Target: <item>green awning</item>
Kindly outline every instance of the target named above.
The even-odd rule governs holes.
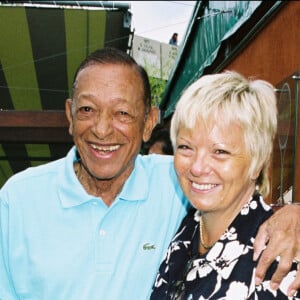
[[[112,46],[127,52],[129,38],[131,34],[129,5],[125,3],[118,5],[105,5],[100,1],[86,1],[83,6],[83,1],[24,1],[22,5],[21,1],[0,1],[0,108],[1,112],[10,111],[59,111],[64,110],[65,99],[69,96],[75,71],[79,64],[91,51],[104,46]],[[25,143],[21,141],[10,142],[4,141],[4,136],[0,137],[0,188],[9,176],[28,167],[64,156],[71,146],[71,143],[37,143],[34,139]],[[13,135],[19,136],[17,131],[12,131]],[[62,6],[63,2],[69,6]]]
[[[169,118],[172,114],[183,90],[199,77],[204,74],[217,72],[240,52],[250,41],[254,34],[260,30],[276,10],[284,4],[284,1],[198,1],[196,5],[183,42],[176,62],[167,85],[160,107],[163,112],[165,118]]]

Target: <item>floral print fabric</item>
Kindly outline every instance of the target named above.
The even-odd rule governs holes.
[[[281,283],[279,288],[276,292],[270,288],[269,282],[278,264],[276,260],[270,267],[263,282],[255,287],[254,275],[257,263],[253,261],[253,242],[259,227],[272,213],[271,208],[264,201],[260,194],[255,194],[243,208],[222,236],[206,254],[198,255],[199,235],[199,223],[200,213],[194,209],[190,211],[183,221],[177,233],[170,244],[165,257],[161,265],[152,290],[151,300],[176,299],[198,300],[211,299],[229,300],[250,299],[300,299],[300,293],[291,298],[287,296],[287,288],[296,276],[297,266],[294,262],[291,270]]]

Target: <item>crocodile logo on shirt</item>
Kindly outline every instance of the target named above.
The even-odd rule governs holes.
[[[143,250],[155,250],[155,245],[154,244],[146,243],[143,245]]]

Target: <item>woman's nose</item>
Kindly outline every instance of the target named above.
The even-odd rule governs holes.
[[[190,171],[192,175],[197,177],[203,174],[205,174],[209,172],[210,170],[209,164],[209,160],[208,156],[204,153],[197,153],[197,154],[193,159],[193,161],[191,165]]]

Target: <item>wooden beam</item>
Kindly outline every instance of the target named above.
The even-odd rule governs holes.
[[[58,128],[62,128],[68,127],[68,122],[65,115],[65,111],[61,110],[55,110],[33,111],[26,111],[4,110],[0,110],[0,127],[37,127],[41,128],[45,127],[46,128],[51,127]]]
[[[72,138],[69,134],[67,128],[49,128],[43,127],[45,128],[33,127],[29,128],[23,127],[24,128],[18,127],[0,127],[0,143],[59,143],[72,143]]]
[[[68,132],[68,123],[64,111],[25,111],[3,110],[0,113],[0,143],[72,143],[72,138]]]

